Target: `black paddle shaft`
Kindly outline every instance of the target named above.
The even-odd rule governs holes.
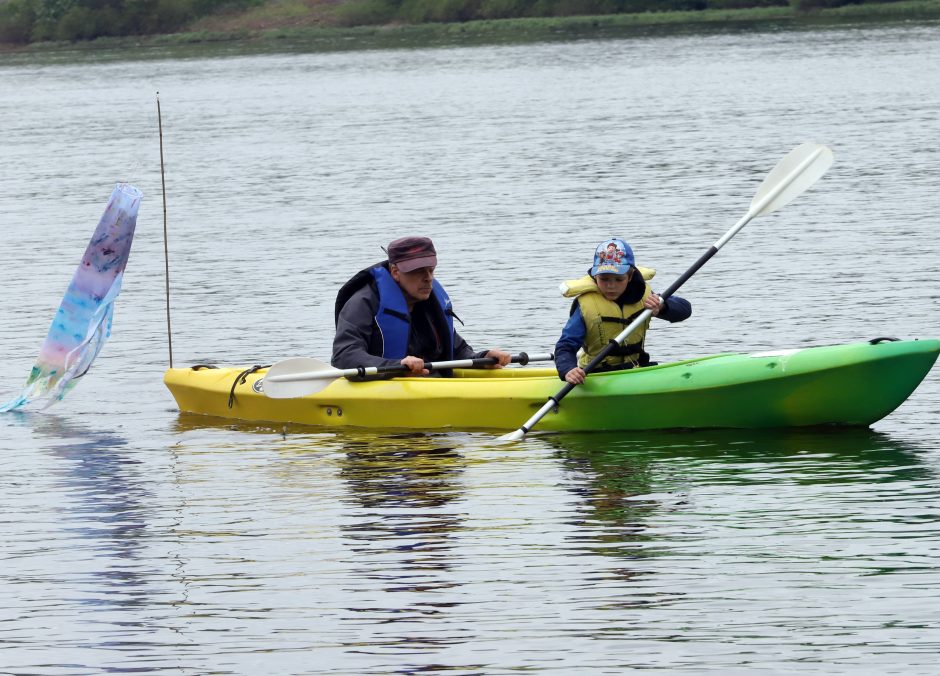
[[[485,366],[494,365],[498,363],[498,359],[491,357],[482,357],[469,360],[470,364],[466,368],[477,368]],[[529,356],[526,352],[522,352],[517,355],[512,355],[510,359],[510,363],[517,363],[524,366],[528,364],[530,360]],[[435,367],[432,362],[425,362],[425,368],[432,371]],[[555,358],[552,354],[550,358]]]
[[[461,368],[476,368],[498,364],[498,359],[491,357],[481,357],[465,360],[468,364]],[[375,375],[401,374],[411,371],[403,365],[390,365],[392,366],[377,367]],[[519,354],[511,356],[510,363],[517,363],[524,366],[528,364],[530,360],[529,355],[525,352],[520,352]],[[437,368],[433,362],[425,362],[424,368],[431,371]],[[355,367],[360,371],[359,376],[362,377],[366,376],[365,367]],[[554,355],[550,355],[550,359],[554,359]]]

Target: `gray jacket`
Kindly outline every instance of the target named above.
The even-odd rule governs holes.
[[[355,368],[361,366],[390,366],[400,364],[400,360],[386,359],[382,357],[383,344],[381,334],[375,318],[379,305],[378,292],[373,284],[367,284],[354,293],[338,312],[331,362],[334,367],[344,369]],[[471,346],[455,331],[453,359],[467,359],[485,356],[485,352],[475,353]],[[414,336],[415,327],[413,327],[409,343],[409,354],[430,361],[446,358],[435,354],[416,354],[410,350],[422,336]]]

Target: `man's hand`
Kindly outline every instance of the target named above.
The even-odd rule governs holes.
[[[498,363],[493,365],[488,366],[485,368],[501,368],[504,366],[509,364],[511,359],[511,354],[500,349],[491,349],[486,352],[485,357],[497,359]]]
[[[409,373],[405,375],[419,376],[428,375],[429,371],[424,368],[424,360],[414,356],[407,356],[399,362],[404,366],[409,369]]]

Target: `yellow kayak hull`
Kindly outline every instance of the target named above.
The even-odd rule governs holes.
[[[743,428],[795,427],[830,424],[867,426],[883,417],[905,401],[931,369],[940,351],[939,340],[847,344],[756,354],[727,354],[620,372],[592,374],[537,425],[540,430],[575,431],[720,427]],[[403,378],[353,383],[341,377],[316,394],[294,399],[270,399],[263,394],[264,369],[240,378],[244,368],[170,368],[163,379],[182,411],[240,420],[338,427],[429,429],[516,429],[563,386],[552,368],[508,368],[496,370],[457,370],[453,378]]]

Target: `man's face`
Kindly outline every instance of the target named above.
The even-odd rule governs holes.
[[[401,272],[396,265],[391,265],[390,270],[392,277],[402,290],[409,305],[421,301],[427,300],[431,294],[435,268],[431,266],[419,268],[409,272]]]

